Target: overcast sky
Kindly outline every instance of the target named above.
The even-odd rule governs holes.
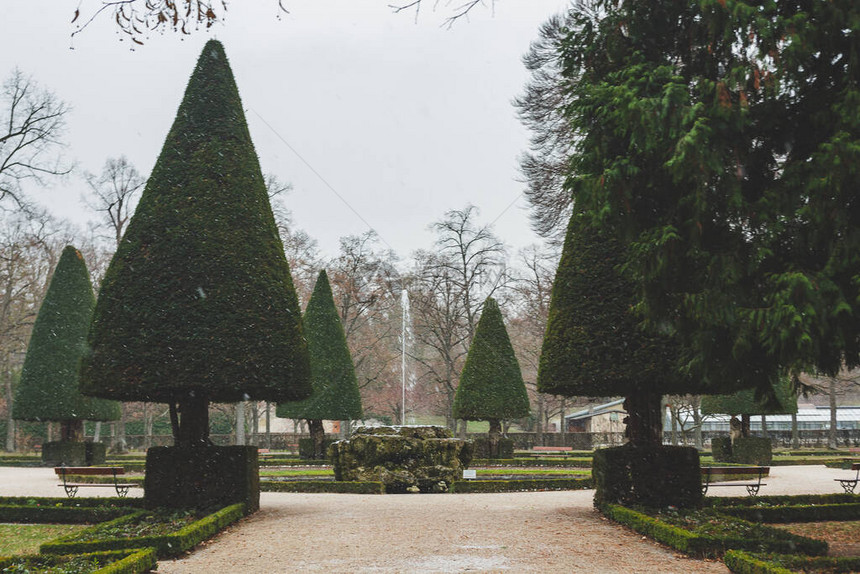
[[[67,131],[68,153],[84,171],[100,172],[105,159],[125,154],[142,173],[148,174],[158,156],[201,48],[213,36],[224,43],[238,86],[262,169],[294,187],[286,199],[296,225],[315,238],[326,255],[335,254],[340,236],[362,233],[369,223],[402,258],[433,243],[427,226],[448,211],[470,203],[480,208],[480,223],[494,222],[495,234],[515,248],[539,241],[530,228],[517,157],[527,148],[528,135],[517,119],[511,100],[521,93],[528,76],[520,60],[542,22],[568,5],[566,0],[496,0],[494,9],[480,6],[451,29],[440,26],[451,8],[427,0],[416,24],[413,13],[392,14],[389,0],[283,0],[290,13],[278,18],[277,0],[231,0],[225,22],[186,37],[176,33],[154,34],[141,47],[122,41],[108,14],[71,39],[73,12],[80,2],[82,14],[91,13],[97,0],[3,0],[0,21],[0,76],[5,80],[16,66],[71,105]],[[89,216],[79,202],[86,185],[77,176],[37,196],[57,214],[83,224]],[[313,171],[317,172],[362,218],[345,205]]]

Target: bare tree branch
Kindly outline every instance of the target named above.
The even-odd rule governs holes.
[[[124,155],[118,158],[110,158],[106,161],[101,174],[97,176],[88,172],[83,175],[92,192],[92,196],[85,196],[84,200],[87,205],[102,216],[103,220],[99,226],[109,228],[115,241],[115,246],[119,244],[128,222],[134,210],[137,196],[142,190],[146,182],[146,178],[140,175],[136,169]]]
[[[72,165],[64,161],[60,152],[64,145],[62,141],[66,126],[65,122],[68,106],[49,91],[40,87],[34,80],[16,68],[4,83],[0,92],[0,120],[2,124],[0,131],[0,205],[10,198],[18,208],[25,208],[26,200],[23,194],[22,183],[28,179],[42,185],[46,184],[46,176],[63,176],[71,171]]]

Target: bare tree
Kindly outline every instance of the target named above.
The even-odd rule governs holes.
[[[96,175],[89,172],[84,173],[84,178],[91,190],[91,195],[84,197],[85,204],[103,218],[98,227],[107,227],[111,233],[111,237],[118,246],[136,204],[139,193],[143,190],[146,180],[128,160],[124,155],[117,158],[111,158],[107,159],[100,175]]]
[[[30,77],[16,68],[4,83],[0,92],[0,158],[0,206],[6,200],[11,200],[20,208],[26,203],[21,184],[30,179],[43,186],[48,177],[66,175],[71,171],[72,165],[64,161],[61,151],[64,145],[62,141],[66,126],[65,122],[69,107],[51,92],[41,87]]]
[[[227,11],[228,4],[227,0],[104,0],[91,10],[85,10],[82,15],[80,6],[73,12],[72,23],[77,26],[72,36],[81,32],[103,13],[109,14],[124,35],[136,44],[142,45],[150,32],[172,31],[187,35],[201,28],[207,29],[216,23],[223,20]],[[444,25],[449,27],[459,20],[467,17],[474,8],[480,5],[494,7],[495,0],[449,0],[445,3],[451,6],[449,15],[445,17]],[[395,13],[414,10],[416,21],[419,16],[423,0],[413,0],[388,5]],[[272,0],[278,20],[284,14],[288,14],[285,0]]]
[[[542,25],[537,39],[523,58],[523,62],[531,74],[531,79],[525,88],[525,93],[514,100],[520,120],[531,131],[530,150],[521,157],[520,164],[527,186],[525,194],[533,209],[532,215],[533,227],[541,236],[551,238],[557,242],[562,241],[572,207],[572,195],[564,186],[569,169],[569,158],[576,140],[564,112],[571,98],[568,84],[562,73],[559,48],[566,32],[565,15],[555,15]]]
[[[506,268],[506,254],[503,244],[495,237],[487,226],[478,226],[475,221],[477,210],[471,205],[463,209],[447,211],[443,219],[431,225],[437,235],[435,251],[420,251],[415,254],[415,269],[410,281],[410,290],[415,328],[415,336],[419,349],[414,357],[425,369],[420,379],[443,395],[446,417],[450,426],[454,426],[451,409],[463,361],[468,350],[485,299],[507,286],[509,279]]]

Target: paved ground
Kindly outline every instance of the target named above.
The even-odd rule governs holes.
[[[181,559],[158,562],[160,574],[197,573],[211,571],[250,573],[294,572],[355,572],[359,573],[536,572],[565,571],[645,573],[727,573],[722,563],[692,560],[605,520],[592,509],[592,491],[501,494],[398,495],[359,495],[262,493],[261,511],[225,531],[212,542]],[[818,466],[774,467],[761,494],[829,493],[842,491],[833,479],[847,472]],[[0,495],[57,495],[62,494],[51,469],[0,468]],[[721,495],[743,495],[743,487],[714,489]],[[94,488],[86,494],[110,496],[114,490]]]

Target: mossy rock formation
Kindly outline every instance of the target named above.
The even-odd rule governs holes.
[[[380,427],[358,427],[349,440],[339,441],[330,446],[329,455],[334,467],[335,479],[339,481],[381,481],[387,493],[422,492],[446,492],[452,483],[462,477],[462,471],[472,460],[472,444],[468,441],[453,438],[450,430],[442,427],[428,426],[384,426]]]

